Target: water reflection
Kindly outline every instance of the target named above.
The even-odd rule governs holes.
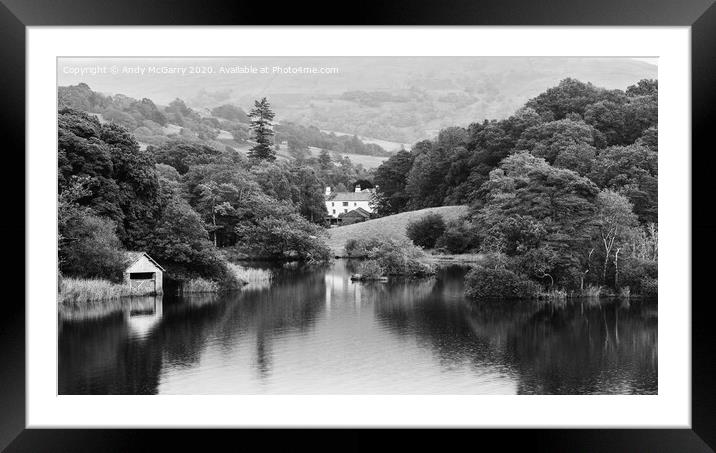
[[[180,393],[509,393],[532,394],[657,393],[657,307],[655,302],[584,301],[563,304],[513,303],[474,304],[463,299],[462,268],[443,269],[436,278],[361,284],[349,281],[352,263],[339,260],[329,268],[276,268],[270,287],[249,288],[231,296],[204,295],[179,298],[150,298],[60,313],[59,362],[59,393],[130,394]]]

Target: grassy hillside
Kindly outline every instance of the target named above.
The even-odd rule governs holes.
[[[155,104],[149,99],[144,98],[140,101],[122,94],[107,96],[94,91],[86,84],[57,87],[61,106],[74,108],[96,116],[101,123],[114,122],[126,128],[137,140],[142,150],[151,145],[159,146],[177,138],[200,143],[221,150],[230,147],[243,154],[247,153],[253,142],[236,141],[231,130],[242,130],[249,134],[248,125],[235,120],[230,120],[212,115],[211,110],[206,108],[191,109],[182,104],[187,111],[180,113],[175,112],[178,107],[168,107]],[[348,148],[339,139],[336,143],[336,136],[347,135],[339,132],[331,137],[324,131],[322,146],[333,154],[339,154],[350,159],[353,164],[360,164],[368,170],[378,167],[391,155],[383,150],[374,150],[362,154],[360,145],[364,146],[369,142],[358,139],[358,147],[354,142]],[[284,160],[293,160],[285,145],[278,152],[278,158]],[[308,154],[317,158],[321,149],[310,146]],[[398,149],[408,146],[390,142],[380,142]],[[306,143],[310,143],[310,139],[304,137]],[[317,135],[322,134],[316,130]]]
[[[328,244],[335,256],[342,256],[345,243],[348,239],[357,238],[368,238],[377,236],[382,237],[405,238],[405,230],[408,223],[431,213],[436,213],[442,215],[446,222],[466,214],[468,210],[468,206],[445,206],[406,212],[394,215],[371,220],[365,222],[329,229],[329,235]]]
[[[346,153],[338,153],[343,157],[348,157],[353,164],[361,164],[365,169],[370,170],[379,166],[389,157],[363,155]],[[254,145],[254,142],[249,142],[238,144],[231,140],[216,140],[235,149],[242,154],[246,155],[251,147]],[[277,158],[281,160],[294,160],[288,153],[287,148],[284,146],[277,151]],[[309,153],[312,157],[316,157],[320,154],[320,149],[313,147],[309,147]]]
[[[195,74],[178,77],[138,77],[133,74],[97,74],[90,77],[58,72],[60,86],[87,81],[96,90],[107,93],[123,93],[138,99],[147,97],[159,104],[166,105],[177,97],[184,99],[189,107],[196,109],[215,107],[222,104],[234,104],[248,110],[258,96],[267,96],[277,114],[276,121],[286,121],[388,141],[411,143],[434,136],[441,127],[467,124],[485,119],[504,119],[528,100],[568,77],[591,82],[600,87],[624,89],[642,78],[657,78],[657,65],[628,58],[498,57],[332,57],[246,57],[211,59],[114,59],[112,64],[132,66],[147,64],[190,66],[212,65],[217,69],[211,74]],[[340,69],[337,74],[309,76],[266,74],[219,74],[218,65],[334,67]]]

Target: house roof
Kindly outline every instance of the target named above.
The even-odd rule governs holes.
[[[164,271],[166,270],[160,265],[149,255],[145,252],[137,251],[126,251],[125,254],[129,261],[127,268],[131,267],[135,263],[143,256],[146,256],[149,261],[151,262],[161,270]]]
[[[336,192],[331,194],[327,199],[331,201],[369,201],[372,199],[373,193],[370,191],[362,191],[360,192]]]
[[[350,217],[357,217],[368,218],[370,217],[370,213],[364,209],[359,207],[357,208],[352,210],[346,213],[342,213],[338,216],[339,218]]]

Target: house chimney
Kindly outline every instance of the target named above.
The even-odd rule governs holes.
[[[361,192],[361,187],[360,185],[356,185],[355,188],[355,192]]]
[[[330,186],[326,186],[325,191],[325,196],[330,196],[331,192],[331,190]]]

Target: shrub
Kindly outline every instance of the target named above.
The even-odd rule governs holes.
[[[249,268],[233,263],[228,263],[227,265],[242,286],[249,284],[255,287],[265,287],[269,286],[272,280],[273,276],[272,272],[270,270],[255,268]]]
[[[239,237],[239,246],[253,256],[281,260],[295,260],[309,262],[322,262],[330,260],[331,255],[330,250],[323,239],[325,233],[323,229],[297,214],[292,214],[284,218],[274,217],[266,217],[254,223],[239,225],[234,229]]]
[[[540,292],[540,287],[526,277],[504,268],[489,268],[481,266],[476,266],[466,275],[465,280],[466,289],[465,292],[466,296],[472,299],[512,299],[536,297]]]
[[[582,292],[582,296],[589,297],[599,297],[602,291],[602,287],[600,286],[593,285],[589,284]]]
[[[393,275],[398,276],[410,276],[417,277],[435,274],[435,266],[424,262],[425,254],[421,248],[404,239],[392,239],[371,238],[367,239],[352,239],[346,242],[345,250],[349,257],[356,258],[370,258],[359,266],[359,274],[370,274],[374,277]]]
[[[479,248],[479,239],[473,226],[469,221],[457,219],[448,222],[444,232],[438,239],[435,245],[438,248],[444,249],[448,252],[454,254],[465,253],[471,250]]]
[[[658,297],[658,279],[649,277],[644,277],[640,282],[640,294],[645,297]]]
[[[181,286],[181,293],[214,293],[219,292],[220,287],[217,282],[201,278],[195,278],[184,281]]]
[[[368,260],[361,263],[358,268],[358,272],[360,275],[362,280],[373,280],[381,278],[384,274],[381,265],[375,260]]]
[[[656,261],[641,260],[637,258],[629,258],[624,260],[620,260],[618,285],[621,287],[629,286],[634,293],[643,294],[642,282],[646,282],[647,286],[650,285],[652,280],[656,281],[658,277],[658,265]]]
[[[361,239],[349,239],[345,244],[344,249],[348,258],[367,258],[370,250],[379,246],[383,239],[373,237],[375,238]]]
[[[445,223],[441,215],[437,214],[428,214],[420,219],[409,223],[406,229],[406,235],[417,245],[426,248],[433,248],[440,237],[442,236],[446,229]]]
[[[563,289],[553,289],[539,293],[537,297],[540,299],[552,301],[565,301],[568,295],[567,290],[562,288]]]
[[[382,241],[375,247],[370,250],[368,255],[371,260],[375,260],[382,270],[383,275],[409,276],[418,277],[435,274],[435,266],[424,262],[425,254],[423,250],[406,240],[391,239],[387,239]]]

